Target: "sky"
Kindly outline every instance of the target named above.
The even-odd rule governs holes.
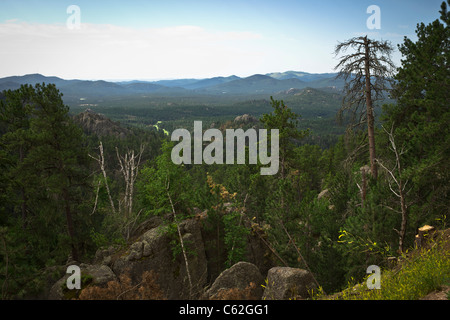
[[[416,25],[421,22],[428,23],[439,18],[441,0],[323,0],[319,1],[287,0],[127,0],[123,1],[111,0],[0,0],[0,77],[38,73],[48,76],[57,76],[65,79],[106,80],[147,80],[193,78],[204,78],[235,75],[242,77],[290,70],[317,73],[333,72],[338,60],[333,53],[336,44],[356,36],[367,35],[373,39],[391,41],[396,50],[391,58],[399,66],[401,57],[396,45],[403,43],[404,35],[414,41]],[[373,5],[379,6],[379,13],[366,10]],[[379,21],[379,28],[368,28]]]

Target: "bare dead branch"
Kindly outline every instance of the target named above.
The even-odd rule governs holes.
[[[120,172],[122,173],[125,183],[125,191],[123,200],[125,212],[125,217],[131,217],[132,213],[133,203],[134,185],[138,174],[138,171],[142,155],[145,148],[144,145],[141,144],[139,153],[136,155],[134,150],[129,150],[122,156],[120,155],[117,146],[116,149],[116,153],[117,157],[120,167]]]
[[[169,191],[170,185],[170,181],[167,176],[166,179],[166,193],[168,197],[172,210],[172,211],[177,228],[177,232],[179,237],[181,247],[185,263],[186,270],[189,284],[189,296],[192,297],[192,289],[193,289],[191,277],[190,273],[189,264],[187,257],[186,251],[178,222],[176,220],[176,213],[172,199],[172,198]]]
[[[93,211],[92,211],[91,215],[93,215],[95,213],[98,201],[98,198],[101,182],[99,179],[97,187],[95,200],[94,205]]]
[[[389,187],[391,191],[400,201],[401,214],[402,216],[401,225],[399,233],[399,251],[403,253],[404,245],[404,240],[406,232],[406,226],[408,218],[408,211],[407,213],[408,206],[406,200],[405,187],[409,180],[403,182],[402,175],[401,158],[395,141],[394,130],[394,124],[392,124],[390,131],[389,131],[382,127],[388,136],[391,147],[390,149],[392,150],[395,156],[395,164],[393,169],[388,169],[381,161],[377,160],[377,162],[389,175],[392,179],[388,179]],[[392,187],[390,180],[394,181],[397,187],[397,192]]]
[[[304,262],[305,266],[311,274],[315,283],[316,283],[317,287],[321,287],[320,286],[313,274],[307,263],[307,262],[302,255],[299,249],[295,243],[291,236],[285,227],[282,221],[280,219],[280,223],[283,229],[287,235],[291,244],[293,245],[296,250],[297,253],[303,262]]]
[[[109,201],[114,214],[116,213],[116,210],[111,195],[107,179],[107,175],[105,169],[105,162],[103,146],[102,141],[99,142],[99,147],[100,157],[95,157],[89,154],[90,157],[98,162],[99,165],[103,175],[105,186],[107,190]]]

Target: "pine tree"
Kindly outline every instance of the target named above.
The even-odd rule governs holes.
[[[32,164],[34,168],[39,174],[41,186],[46,189],[48,196],[56,200],[57,206],[65,215],[67,231],[71,242],[72,259],[79,260],[76,236],[76,228],[74,224],[74,217],[77,211],[77,204],[82,200],[81,191],[87,187],[87,167],[89,162],[86,149],[83,143],[83,137],[81,129],[74,124],[68,113],[68,107],[64,105],[61,94],[54,84],[36,84],[33,100],[34,105],[33,116],[30,121],[30,134],[33,140],[33,146],[26,160],[27,164]]]
[[[308,130],[299,130],[298,125],[300,116],[296,114],[281,101],[275,100],[271,97],[272,108],[274,109],[272,113],[268,113],[263,115],[260,120],[266,129],[279,129],[279,142],[280,170],[281,178],[285,178],[287,173],[286,171],[289,164],[295,156],[293,150],[296,144],[294,143],[304,138],[309,133]]]
[[[417,223],[433,223],[432,219],[439,215],[446,215],[448,211],[449,174],[450,138],[450,94],[450,13],[447,8],[447,4],[443,1],[440,12],[440,18],[426,25],[422,23],[418,24],[416,30],[417,42],[405,37],[403,44],[399,45],[399,49],[403,56],[402,63],[395,78],[396,81],[392,95],[397,99],[397,104],[385,106],[384,127],[393,127],[398,145],[404,145],[406,152],[402,157],[404,178],[411,180],[413,188],[410,197],[413,201],[413,209]]]
[[[0,167],[2,171],[0,175],[0,208],[2,229],[0,253],[0,284],[2,289],[1,296],[8,299],[11,295],[21,296],[35,293],[46,280],[42,279],[42,268],[55,263],[62,263],[67,257],[67,250],[70,246],[73,259],[79,259],[78,246],[80,242],[87,243],[84,237],[76,238],[77,220],[83,212],[82,208],[83,200],[86,196],[87,166],[87,153],[84,147],[84,138],[80,129],[73,122],[68,113],[68,107],[63,104],[62,96],[54,85],[38,84],[34,87],[25,84],[18,89],[3,92],[0,104]]]
[[[21,218],[24,226],[26,225],[28,210],[28,203],[27,194],[34,178],[31,174],[25,174],[24,161],[31,147],[29,132],[30,118],[33,107],[32,103],[33,89],[30,85],[25,85],[16,90],[9,90],[4,92],[5,96],[5,100],[0,102],[0,122],[5,126],[5,132],[0,138],[0,142],[5,153],[3,158],[8,168],[5,172],[5,176],[9,181],[9,185],[18,192],[9,192],[10,202],[15,202],[20,209]]]

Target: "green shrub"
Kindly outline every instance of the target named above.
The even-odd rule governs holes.
[[[368,290],[366,284],[367,277],[362,284],[357,285],[349,284],[348,288],[340,293],[329,297],[319,297],[317,298],[352,300],[416,300],[422,298],[432,291],[441,289],[441,287],[448,284],[450,280],[450,254],[448,249],[449,243],[441,239],[430,244],[428,248],[415,250],[402,256],[399,265],[393,269],[381,270],[381,289]]]

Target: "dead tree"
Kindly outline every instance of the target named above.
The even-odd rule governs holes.
[[[369,172],[370,168],[366,165],[360,168],[361,176],[361,185],[359,185],[356,181],[356,184],[358,187],[360,191],[361,195],[361,207],[364,208],[365,204],[366,197],[367,193],[367,173]]]
[[[377,176],[374,122],[374,102],[383,98],[385,92],[389,89],[388,85],[393,74],[395,67],[390,57],[393,50],[392,45],[386,41],[382,42],[359,36],[338,44],[335,49],[336,56],[347,51],[350,47],[355,52],[343,55],[335,68],[339,70],[338,78],[343,78],[346,82],[344,89],[344,96],[342,106],[338,113],[338,117],[342,120],[344,112],[349,112],[351,122],[353,127],[357,127],[367,122],[371,174],[376,180]]]
[[[165,183],[166,193],[170,203],[175,223],[176,223],[177,231],[181,247],[185,264],[186,270],[189,286],[189,298],[192,298],[193,294],[193,286],[190,272],[189,263],[187,256],[187,251],[185,247],[179,224],[177,220],[177,216],[173,201],[169,191],[170,189],[170,180],[167,178]]]
[[[389,187],[391,191],[400,201],[400,211],[390,208],[391,209],[401,214],[401,222],[400,231],[396,230],[399,235],[399,252],[403,252],[404,248],[404,242],[408,217],[408,206],[406,200],[406,194],[405,190],[408,180],[404,181],[402,177],[401,157],[405,152],[403,147],[399,151],[395,142],[395,138],[393,132],[393,125],[389,133],[383,126],[384,131],[388,134],[390,145],[391,143],[390,150],[394,153],[395,157],[395,164],[392,169],[388,169],[378,158],[377,162],[388,174],[388,179]],[[394,182],[396,189],[395,191],[392,185]]]
[[[134,186],[137,176],[142,154],[144,150],[144,145],[141,144],[139,153],[136,156],[134,150],[128,150],[124,156],[120,156],[117,146],[116,151],[117,156],[120,166],[120,171],[124,178],[125,183],[124,204],[125,214],[126,218],[131,217],[133,204],[133,200]]]
[[[102,141],[99,142],[99,147],[100,155],[98,158],[93,156],[89,154],[90,155],[88,156],[97,161],[99,165],[103,175],[105,185],[112,210],[115,215],[116,211],[111,195],[107,179],[107,177],[105,169],[105,163],[104,152],[103,148]],[[94,211],[91,213],[94,213],[97,203],[99,188],[100,184],[99,184],[97,189],[97,193],[95,202]]]

